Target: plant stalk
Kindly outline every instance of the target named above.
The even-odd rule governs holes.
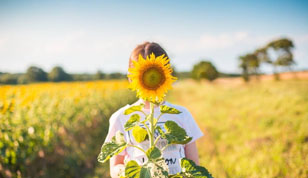
[[[154,105],[151,101],[150,103],[150,120],[149,118],[150,122],[150,132],[151,132],[150,136],[149,140],[150,138],[150,149],[153,145],[154,147]]]

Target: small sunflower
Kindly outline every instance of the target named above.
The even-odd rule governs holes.
[[[137,97],[141,98],[148,101],[156,103],[162,102],[164,97],[168,90],[172,88],[172,84],[177,78],[172,76],[172,69],[170,65],[169,60],[166,56],[163,55],[156,57],[153,53],[145,59],[140,55],[139,56],[138,61],[133,61],[134,68],[129,68],[129,72],[128,77],[131,81],[129,87],[133,90],[137,92]]]

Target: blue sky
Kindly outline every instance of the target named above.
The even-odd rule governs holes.
[[[308,68],[308,1],[214,1],[114,1],[110,2],[102,1],[12,1],[0,0],[0,71],[15,72],[24,72],[29,65],[38,65],[48,72],[54,65],[62,65],[67,72],[95,72],[99,70],[106,72],[118,71],[126,73],[130,54],[136,45],[145,41],[156,41],[165,48],[177,70],[184,71],[191,70],[194,64],[203,59],[212,61],[221,72],[240,72],[238,65],[238,56],[250,52],[272,40],[281,37],[287,37],[293,40],[295,44],[294,54],[298,69]],[[270,71],[269,66],[263,66],[262,71]]]

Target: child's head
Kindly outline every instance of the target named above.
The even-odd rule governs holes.
[[[166,52],[159,44],[152,42],[144,42],[144,43],[137,45],[137,46],[132,52],[129,61],[129,68],[133,67],[133,62],[131,61],[137,61],[138,59],[139,53],[145,60],[146,58],[146,57],[152,53],[154,53],[155,56],[159,56],[164,54],[165,56],[169,58]]]

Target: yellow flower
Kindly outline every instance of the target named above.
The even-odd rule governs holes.
[[[153,53],[145,59],[140,55],[139,56],[138,61],[133,61],[134,67],[130,68],[129,71],[128,77],[131,81],[129,87],[133,90],[137,92],[137,97],[141,98],[148,101],[156,103],[163,101],[163,99],[168,90],[172,88],[172,84],[177,78],[172,76],[172,69],[169,62],[169,59],[163,55],[156,57]]]

